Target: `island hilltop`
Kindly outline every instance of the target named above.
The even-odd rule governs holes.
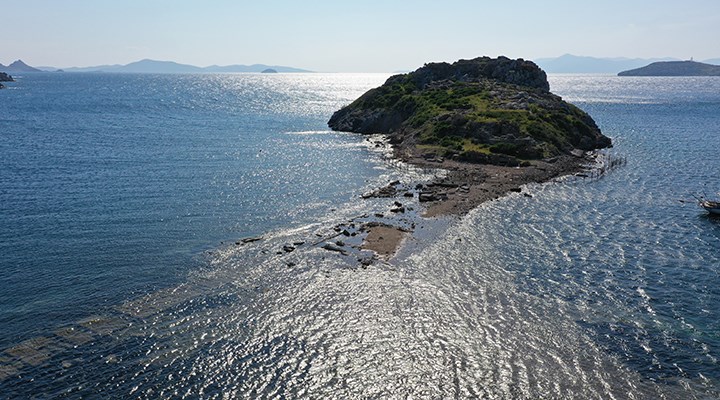
[[[439,201],[427,210],[430,215],[465,212],[484,201],[498,197],[510,191],[519,191],[520,184],[544,181],[559,175],[577,172],[587,160],[583,158],[585,152],[611,146],[611,140],[602,134],[593,119],[583,111],[550,92],[546,75],[534,62],[518,59],[481,57],[470,60],[460,60],[454,63],[430,63],[411,73],[392,76],[381,86],[369,91],[349,105],[334,113],[328,123],[332,130],[369,134],[380,133],[388,135],[396,156],[411,163],[448,169],[450,173],[445,186],[466,188],[454,202],[452,192],[425,198]]]

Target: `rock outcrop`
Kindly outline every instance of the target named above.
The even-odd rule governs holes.
[[[620,72],[617,76],[720,76],[720,66],[692,61],[669,61],[667,62],[658,62],[652,63],[644,67]]]
[[[10,82],[14,81],[15,80],[11,76],[6,73],[2,72],[0,72],[0,82]],[[0,89],[2,89],[6,87],[1,83],[0,84]]]
[[[546,74],[532,62],[521,59],[479,57],[471,60],[461,60],[454,63],[430,63],[411,73],[392,76],[380,87],[370,90],[351,104],[334,113],[327,125],[334,130],[369,134],[386,133],[398,151],[415,154],[433,152],[439,156],[450,157],[470,162],[516,165],[519,161],[551,157],[562,154],[570,154],[574,149],[589,150],[611,146],[611,140],[602,134],[589,115],[550,92]]]

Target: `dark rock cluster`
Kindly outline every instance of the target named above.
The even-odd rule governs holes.
[[[9,74],[2,72],[0,72],[0,82],[10,82],[14,81],[14,79]],[[0,89],[4,88],[4,84],[3,86],[2,83],[0,83]]]

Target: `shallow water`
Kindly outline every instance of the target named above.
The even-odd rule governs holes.
[[[257,128],[259,141],[272,139],[278,148],[270,158],[283,174],[295,172],[299,164],[282,160],[288,153],[329,162],[301,169],[296,186],[283,186],[266,196],[290,202],[290,206],[247,208],[240,214],[225,202],[214,208],[216,223],[189,230],[198,238],[192,245],[164,237],[153,246],[157,252],[178,252],[177,259],[161,259],[153,285],[130,283],[131,291],[117,286],[107,301],[86,300],[74,316],[48,306],[31,308],[36,317],[30,334],[6,330],[0,364],[0,391],[11,397],[128,397],[151,398],[289,397],[338,398],[393,397],[530,398],[715,398],[719,396],[720,300],[720,224],[694,205],[678,202],[695,193],[718,191],[715,175],[720,137],[720,80],[713,78],[623,78],[603,76],[550,76],[552,90],[589,112],[615,144],[612,154],[627,158],[627,164],[596,180],[573,178],[525,189],[534,196],[513,195],[483,205],[465,217],[425,221],[396,258],[361,268],[355,259],[312,246],[333,235],[333,225],[387,209],[390,199],[357,200],[359,193],[397,178],[406,181],[427,179],[429,174],[388,161],[382,150],[356,136],[326,133],[322,125],[335,107],[385,78],[379,75],[345,76],[287,75],[272,87],[288,96],[282,108],[261,90],[249,90],[258,105],[247,113],[270,114],[271,128]],[[229,232],[245,235],[264,234],[264,240],[245,245],[212,245],[230,236],[226,227],[257,218],[256,227]],[[217,171],[236,168],[240,176],[267,171],[267,163],[253,169],[244,162],[217,166]],[[268,87],[265,76],[209,76],[211,80],[243,79],[246,85]],[[295,215],[292,190],[309,204],[320,198],[320,206]],[[304,241],[293,254],[275,254],[283,244]],[[3,230],[5,244],[19,234],[15,226]],[[237,104],[227,107],[224,117],[245,109]],[[201,162],[195,185],[206,185]],[[213,202],[217,192],[207,191],[197,196]],[[90,219],[79,224],[91,230],[97,227]],[[328,180],[333,183],[328,190],[316,184]],[[319,99],[324,103],[314,110],[309,103]],[[44,298],[44,289],[30,295]],[[188,77],[164,77],[168,82]],[[235,122],[245,130],[245,118]],[[291,113],[309,107],[315,111]]]

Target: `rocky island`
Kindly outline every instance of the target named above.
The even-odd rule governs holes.
[[[620,72],[617,76],[720,76],[720,66],[693,61],[669,61],[667,62],[658,62],[652,63],[644,67]]]
[[[559,176],[578,173],[594,160],[595,149],[611,147],[611,139],[603,135],[593,119],[585,112],[550,92],[546,74],[534,62],[518,59],[482,57],[453,63],[430,63],[411,73],[392,76],[380,87],[372,89],[347,106],[334,113],[328,123],[332,130],[368,134],[385,134],[393,148],[394,155],[406,162],[424,167],[445,169],[447,173],[433,182],[421,184],[395,182],[362,197],[394,197],[401,193],[406,198],[412,197],[426,205],[422,216],[455,215],[464,214],[486,201],[498,198],[511,192],[523,192],[522,185],[533,182],[543,182]],[[384,225],[384,252],[391,255],[398,245],[388,232],[392,225]],[[404,203],[396,200],[390,214],[404,213]]]
[[[531,160],[540,160],[570,154],[577,150],[587,151],[610,146],[611,140],[603,134],[589,115],[550,92],[546,74],[531,61],[482,57],[470,60],[461,60],[454,63],[430,63],[411,73],[392,76],[380,87],[369,91],[351,104],[334,113],[328,124],[334,130],[368,134],[373,133],[387,134],[401,157],[427,156],[428,153],[464,162],[510,166],[531,165]]]
[[[431,206],[426,213],[432,215],[465,212],[483,202],[519,188],[523,183],[544,181],[560,175],[575,172],[587,161],[583,156],[589,151],[611,146],[611,140],[602,134],[593,119],[583,111],[550,92],[546,75],[534,62],[518,59],[481,57],[470,60],[460,60],[454,63],[430,63],[411,73],[392,76],[381,86],[369,91],[349,105],[334,113],[328,123],[332,130],[369,134],[378,133],[386,134],[393,145],[395,156],[414,164],[444,168],[450,171],[448,179],[457,187],[467,188],[465,197],[454,202],[451,196]],[[425,196],[429,200],[438,200],[438,196]]]

